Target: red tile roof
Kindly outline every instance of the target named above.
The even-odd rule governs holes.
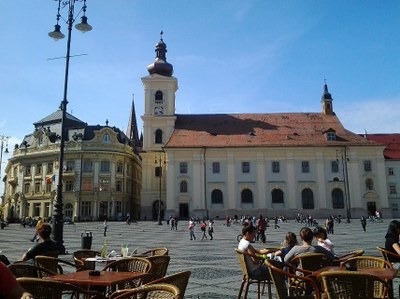
[[[177,115],[174,132],[164,148],[185,148],[208,147],[224,148],[229,147],[267,147],[290,146],[333,146],[356,145],[378,145],[373,141],[368,140],[356,134],[346,130],[335,115],[325,115],[322,113],[276,113],[272,114],[215,114],[193,115]],[[331,141],[327,140],[325,132],[333,130],[336,132],[337,140]]]
[[[387,145],[384,151],[384,155],[385,159],[393,159],[400,160],[400,133],[396,133],[392,134],[366,134],[366,139],[371,140]]]

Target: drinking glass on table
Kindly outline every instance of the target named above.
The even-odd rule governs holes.
[[[128,245],[124,244],[121,246],[121,253],[122,257],[128,257],[128,254],[129,250]]]

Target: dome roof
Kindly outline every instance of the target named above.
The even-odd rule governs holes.
[[[166,45],[163,40],[162,37],[163,32],[161,30],[161,36],[160,40],[156,45],[156,50],[155,48],[156,56],[155,61],[147,67],[148,71],[150,75],[155,74],[159,74],[159,75],[171,77],[173,73],[173,68],[172,64],[168,63],[166,60],[166,55],[167,49]]]

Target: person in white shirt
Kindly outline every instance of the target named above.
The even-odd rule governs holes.
[[[317,245],[318,245],[324,248],[329,251],[335,256],[336,256],[335,252],[334,251],[334,244],[328,237],[327,232],[323,227],[319,227],[319,226],[315,228],[313,232],[314,233],[314,237],[317,241]]]

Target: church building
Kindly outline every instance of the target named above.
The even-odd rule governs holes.
[[[182,218],[196,216],[217,219],[237,215],[262,215],[270,217],[282,215],[292,218],[298,213],[310,214],[314,217],[325,217],[332,215],[356,218],[378,210],[389,217],[391,213],[388,199],[383,151],[386,145],[362,137],[346,129],[335,114],[332,97],[325,83],[320,103],[320,112],[298,113],[210,114],[177,114],[175,106],[179,80],[173,76],[173,67],[166,59],[167,47],[162,38],[157,44],[155,61],[148,66],[148,75],[142,78],[144,89],[143,137],[141,150],[142,168],[141,219],[157,219],[159,212],[163,220],[172,215]]]

